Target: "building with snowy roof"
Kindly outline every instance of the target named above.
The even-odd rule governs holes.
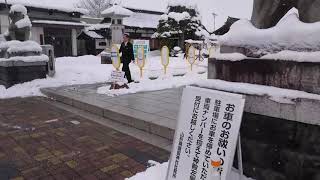
[[[4,0],[0,0],[0,29],[2,34],[6,32],[9,26],[9,20],[8,15],[9,9],[12,4],[21,4],[27,7],[29,16],[32,23],[31,35],[31,39],[37,42],[42,45],[45,44],[52,44],[55,49],[55,54],[57,57],[66,56],[77,56],[79,53],[80,45],[77,40],[77,34],[79,34],[84,27],[88,26],[88,25],[80,21],[80,17],[85,14],[86,14],[86,10],[78,8],[74,8],[71,4],[66,3],[60,4],[62,3],[57,4],[52,0],[31,0],[27,1],[19,0],[9,0],[7,5]]]
[[[114,5],[107,9],[102,12],[103,20],[98,24],[93,25],[89,27],[86,27],[78,37],[78,40],[83,41],[86,45],[87,54],[98,54],[105,49],[110,47],[113,44],[120,44],[122,41],[122,37],[124,33],[129,33],[132,40],[137,39],[150,40],[150,49],[159,49],[159,43],[157,39],[152,39],[152,36],[155,32],[161,16],[163,12],[152,11],[139,9],[135,8],[126,8],[118,5]],[[104,39],[100,38],[103,37]]]

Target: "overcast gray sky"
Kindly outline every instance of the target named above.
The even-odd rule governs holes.
[[[218,13],[217,22],[217,27],[223,25],[227,17],[230,16],[242,18],[246,18],[250,19],[253,5],[253,0],[195,0],[198,4],[198,8],[199,8],[203,19],[203,23],[209,28],[213,29],[213,19],[212,12]],[[123,4],[127,4],[134,7],[138,8],[140,7],[144,9],[157,10],[163,10],[166,6],[168,0],[120,0]],[[80,0],[55,0],[58,1],[64,1],[62,2],[69,1],[74,3]]]

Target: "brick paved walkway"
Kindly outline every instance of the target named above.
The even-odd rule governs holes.
[[[146,169],[148,160],[153,160],[161,162],[167,161],[169,157],[169,153],[131,137],[95,123],[63,110],[53,107],[48,103],[44,102],[42,98],[16,98],[18,99],[0,100],[0,180],[13,179],[43,179],[48,180],[53,179],[62,180],[67,179],[84,180],[82,179],[90,180],[101,179],[112,180],[123,179]]]

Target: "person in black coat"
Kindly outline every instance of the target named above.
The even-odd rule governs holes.
[[[123,41],[120,48],[119,52],[122,53],[121,62],[122,60],[123,66],[122,71],[126,72],[125,73],[125,77],[127,78],[128,82],[129,83],[133,82],[131,78],[131,74],[130,70],[129,65],[133,60],[134,62],[134,57],[133,46],[131,42],[130,44],[129,38],[129,34],[124,34],[123,37]]]

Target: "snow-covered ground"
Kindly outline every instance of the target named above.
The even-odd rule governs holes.
[[[52,78],[48,77],[45,79],[40,79],[25,83],[16,85],[7,89],[3,86],[0,85],[0,99],[18,97],[38,96],[42,96],[40,88],[52,87],[56,87],[68,85],[83,84],[89,84],[106,82],[110,79],[111,71],[114,69],[112,65],[102,65],[100,62],[100,57],[92,56],[82,56],[80,57],[69,57],[57,58],[56,63],[56,75]],[[160,60],[160,52],[152,52],[145,67],[144,72],[144,78],[148,80],[148,77],[157,78],[163,74],[163,69]],[[169,67],[168,72],[168,76],[177,75],[181,75],[186,73],[190,71],[190,67],[187,63],[183,58],[172,58]],[[131,68],[133,78],[138,80],[140,77],[139,69],[136,65],[132,63]],[[194,70],[197,72],[205,72],[207,68],[205,67],[207,62],[203,62],[200,66],[195,66]]]
[[[157,164],[154,166],[149,168],[144,172],[139,173],[132,177],[125,180],[166,180],[166,176],[168,167],[168,163],[164,163],[162,164]],[[239,175],[233,171],[232,172],[229,180],[239,180]],[[242,180],[252,180],[252,179],[244,177],[243,176]]]

